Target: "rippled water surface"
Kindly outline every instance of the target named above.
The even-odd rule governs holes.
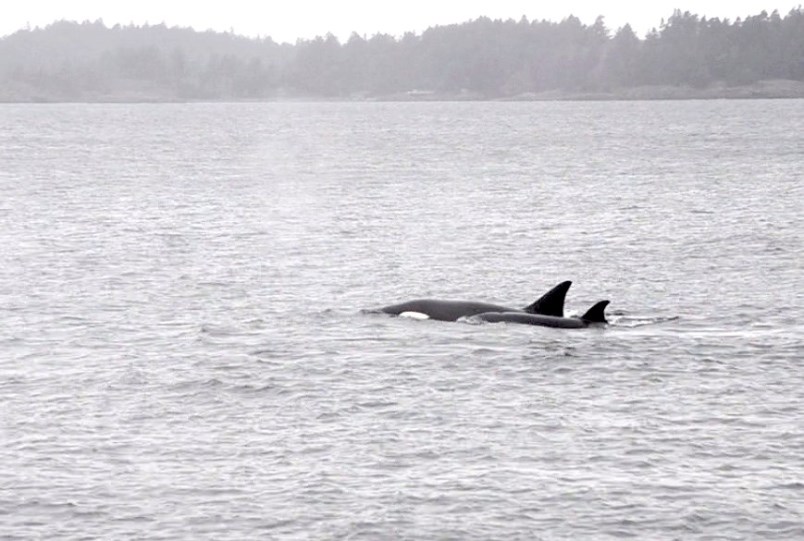
[[[615,103],[240,104],[234,105],[1,105],[0,115],[0,539],[255,539],[259,538],[378,539],[799,539],[804,537],[804,131],[802,101],[619,102]],[[566,308],[576,314],[603,297],[611,300],[609,329],[564,330],[502,324],[445,323],[372,315],[360,311],[417,297],[469,299],[523,306],[565,278],[573,280]]]

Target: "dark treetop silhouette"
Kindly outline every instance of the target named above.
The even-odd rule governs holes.
[[[227,33],[203,32],[160,25],[107,28],[102,22],[57,22],[43,29],[23,30],[0,39],[0,101],[155,99],[159,100],[315,98],[430,97],[503,98],[551,91],[597,93],[648,85],[703,87],[714,84],[743,85],[776,78],[804,82],[804,12],[800,7],[781,17],[776,11],[730,21],[677,11],[642,40],[627,25],[612,33],[601,18],[589,26],[571,16],[560,22],[479,18],[462,24],[430,28],[420,35],[409,33],[399,38],[381,34],[367,38],[353,34],[344,44],[331,35],[288,45],[265,39],[250,39]]]

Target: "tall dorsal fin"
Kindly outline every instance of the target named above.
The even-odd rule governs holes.
[[[581,319],[590,323],[608,323],[605,317],[605,313],[604,312],[606,307],[610,301],[606,300],[602,300],[593,305],[581,318]]]
[[[530,305],[524,308],[525,312],[536,314],[560,317],[564,317],[564,305],[566,294],[572,283],[571,281],[564,281],[554,287],[537,300]]]

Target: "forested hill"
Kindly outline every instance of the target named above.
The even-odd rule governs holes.
[[[792,87],[801,88],[804,81],[804,12],[800,6],[785,15],[765,13],[733,21],[705,18],[679,10],[642,40],[627,25],[613,32],[606,27],[602,17],[590,26],[571,16],[560,22],[479,19],[461,24],[431,28],[420,34],[409,33],[399,38],[381,34],[366,38],[355,34],[343,43],[332,35],[291,45],[221,33],[155,26],[106,27],[102,22],[57,22],[43,29],[24,30],[0,39],[0,101],[246,100],[296,98],[354,99],[391,98],[423,99],[445,97],[489,99],[553,95],[622,95],[625,88],[677,88],[700,89],[743,86],[771,80],[795,81]]]

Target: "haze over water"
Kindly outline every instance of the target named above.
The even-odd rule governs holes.
[[[0,538],[42,538],[593,539],[795,539],[804,536],[804,432],[801,421],[804,339],[802,290],[804,112],[800,100],[571,103],[325,103],[0,106]],[[439,323],[365,314],[360,311],[425,295],[524,306],[564,279],[575,280],[566,302],[569,313],[581,312],[600,299],[610,299],[610,328],[573,331],[501,324]]]

